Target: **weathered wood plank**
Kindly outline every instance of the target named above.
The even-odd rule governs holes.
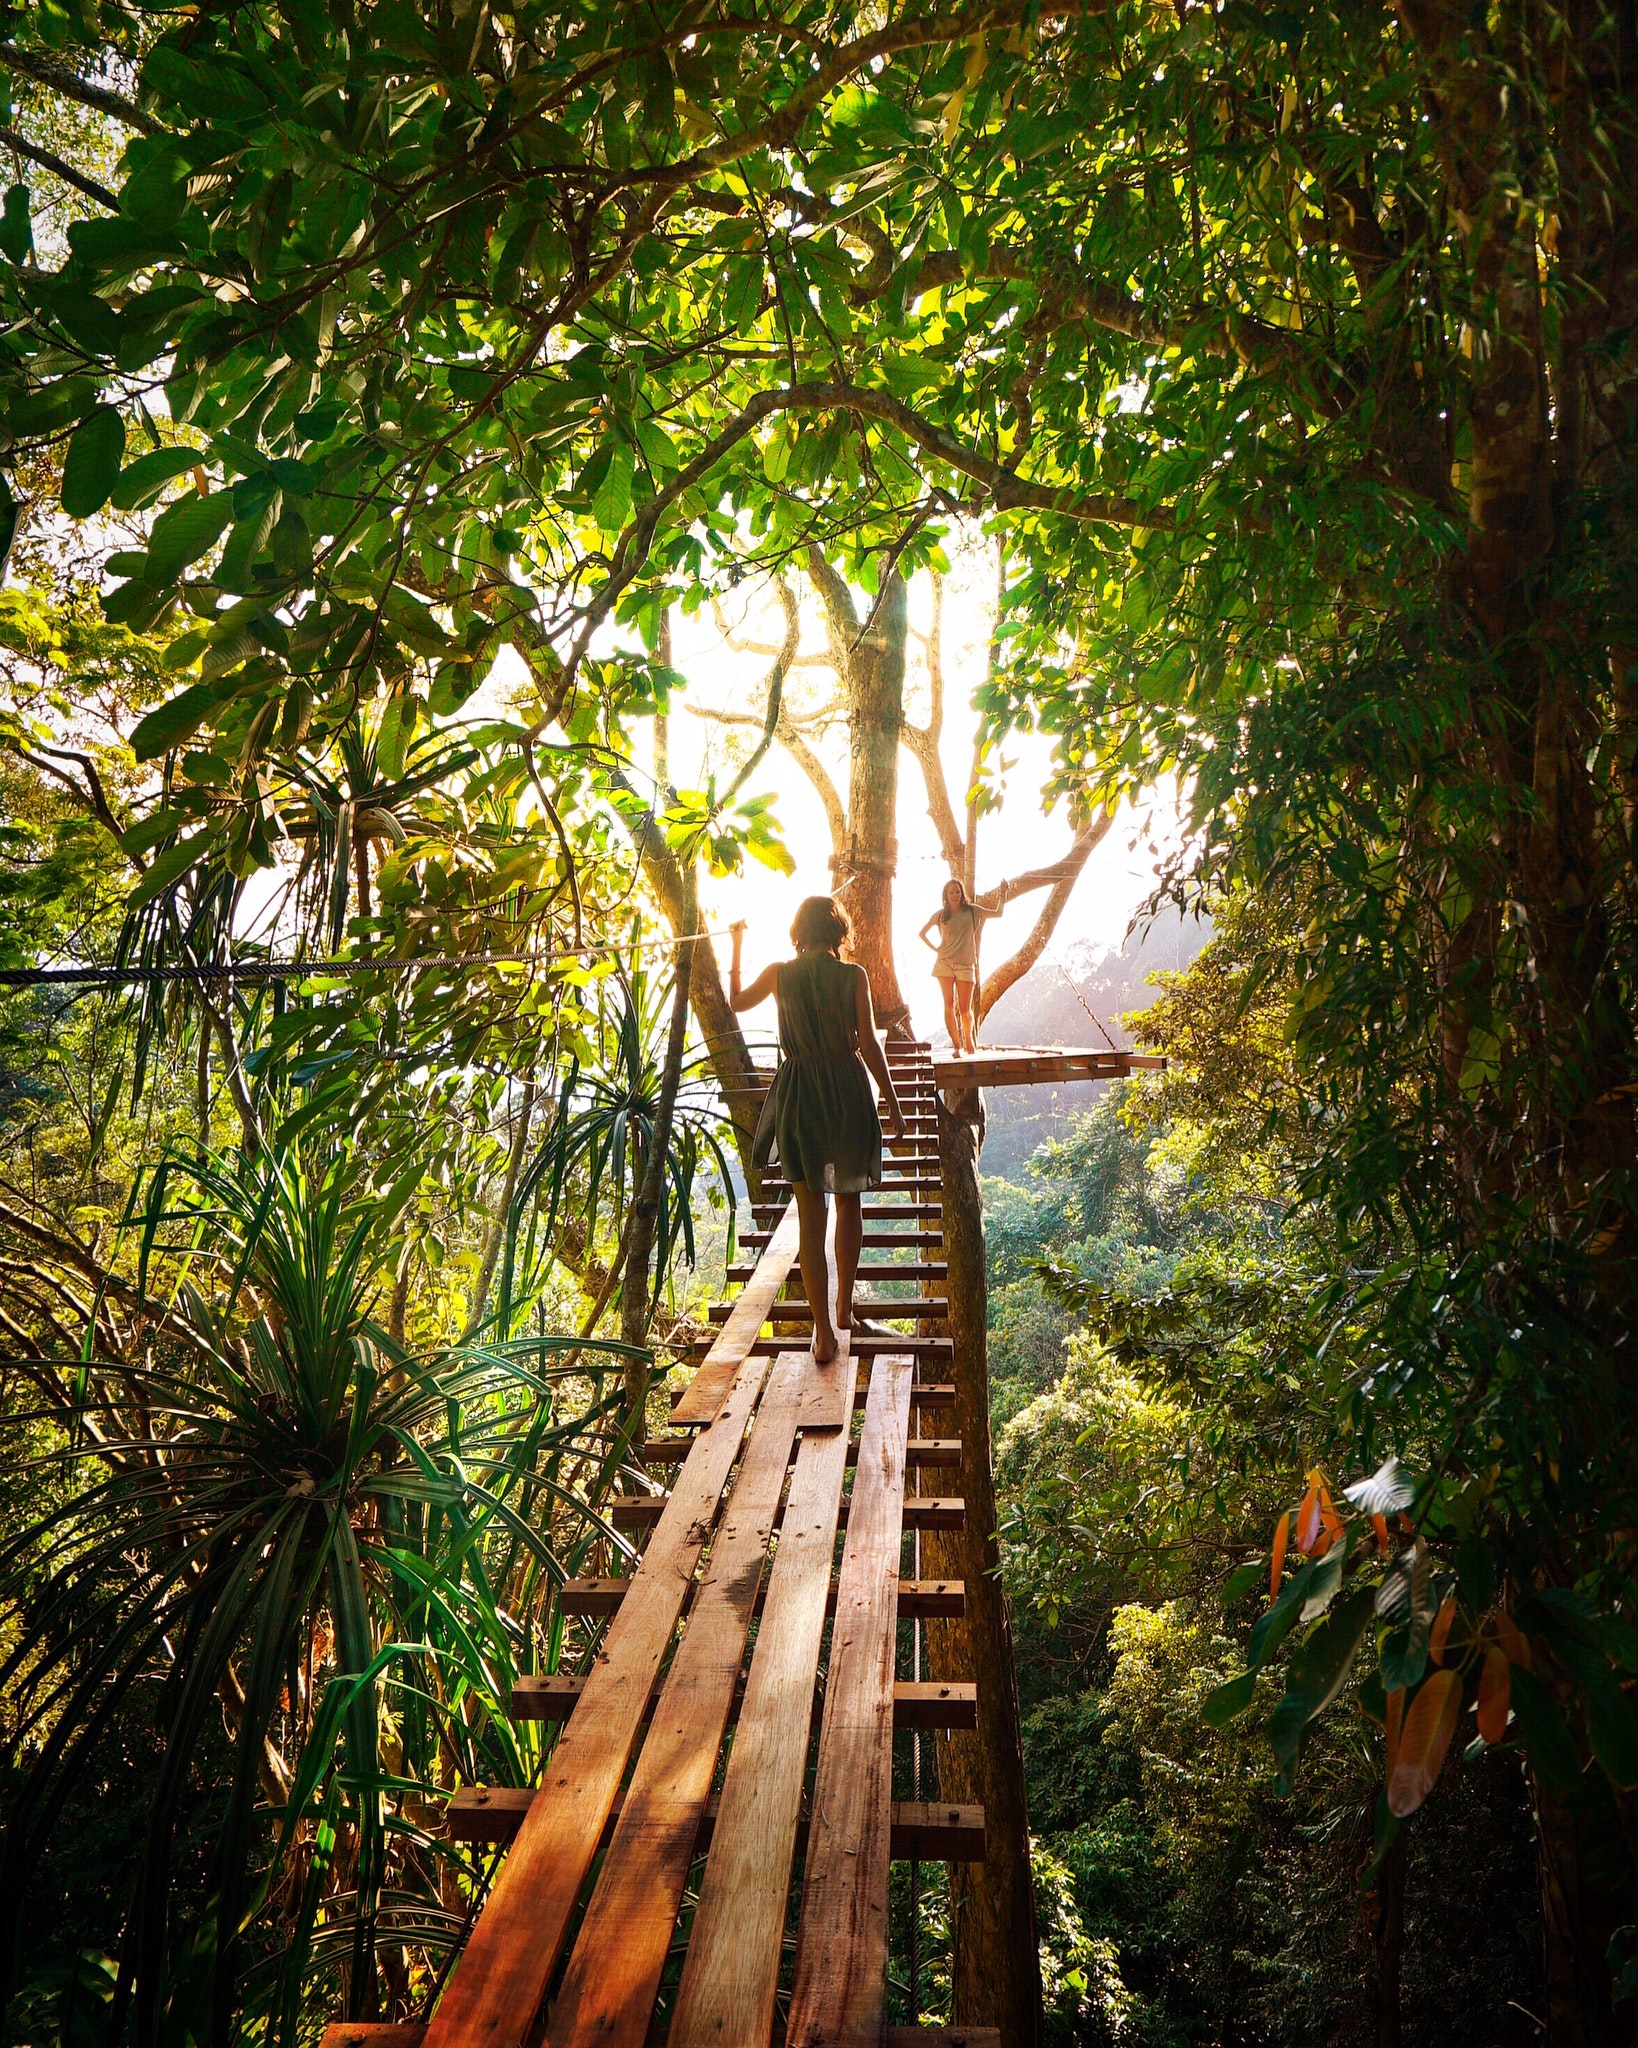
[[[939,1086],[953,1088],[984,1088],[1119,1077],[1135,1071],[1163,1070],[1166,1060],[1157,1056],[1076,1048],[1019,1048],[983,1047],[975,1054],[942,1054],[932,1061],[932,1077]]]
[[[427,2030],[425,2021],[400,2022],[342,2022],[329,2025],[321,2038],[321,2048],[419,2048]]]
[[[787,2029],[787,2048],[878,2048],[887,1966],[894,1669],[905,1463],[913,1369],[910,1357],[883,1355],[874,1363],[838,1591],[815,1780],[795,1971]]]
[[[894,1730],[923,1729],[970,1729],[974,1724],[976,1688],[971,1682],[946,1681],[897,1681],[894,1692]],[[513,1721],[566,1722],[578,1704],[587,1680],[574,1674],[522,1678],[513,1685],[508,1711]],[[744,1685],[735,1687],[734,1714],[742,1708]]]
[[[719,1820],[696,1912],[670,2033],[676,2048],[766,2048],[771,2039],[781,1944],[809,1739],[810,1714],[831,1580],[831,1567],[848,1446],[844,1430],[804,1434],[739,1723],[725,1778]]]
[[[798,1218],[793,1200],[786,1205],[752,1277],[734,1303],[727,1322],[710,1347],[673,1411],[673,1420],[681,1425],[709,1422],[716,1415],[761,1328],[795,1261],[798,1245]]]
[[[982,1860],[984,1852],[984,1808],[980,1805],[945,1806],[923,1802],[895,1802],[891,1810],[890,1849],[891,1859],[958,1862]],[[457,1794],[450,1813],[450,1839],[501,1847],[515,1840],[534,1796],[529,1788],[497,1787],[487,1793],[480,1805],[474,1789]],[[694,1843],[695,1855],[705,1853],[712,1845],[720,1802],[714,1794],[705,1804]],[[794,1858],[800,1860],[806,1852],[810,1816],[804,1805],[796,1824]],[[605,1846],[612,1839],[624,1798],[619,1795],[603,1836]]]
[[[964,1588],[961,1580],[906,1580],[900,1582],[899,1613],[906,1617],[960,1619],[964,1611]],[[568,1582],[561,1595],[562,1611],[568,1615],[598,1617],[616,1612],[631,1581],[624,1579],[591,1579]],[[834,1587],[831,1606],[834,1612]]]
[[[564,1732],[431,2024],[427,2048],[508,2048],[529,2038],[562,1947],[567,1925],[613,1806],[631,1751],[760,1389],[765,1368],[759,1359],[743,1363],[714,1423],[705,1429],[679,1472],[668,1508],[621,1599],[579,1711]]]
[[[756,1595],[791,1456],[808,1359],[793,1351],[781,1357],[770,1378],[702,1580],[623,1800],[620,1817],[552,2009],[547,2036],[550,2048],[642,2048],[741,1667]]]

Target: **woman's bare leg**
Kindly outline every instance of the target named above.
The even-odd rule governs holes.
[[[960,1029],[956,992],[958,985],[952,976],[937,976],[943,998],[946,1027],[952,1048],[958,1053],[964,1049]]]
[[[960,1032],[959,1049],[971,1054],[976,1050],[974,1019],[975,984],[971,982],[959,981],[952,983]]]
[[[862,1221],[861,1198],[858,1193],[838,1193],[836,1197],[835,1247],[837,1279],[836,1324],[840,1329],[851,1329],[853,1321],[853,1296],[862,1240]]]
[[[828,1264],[825,1247],[827,1206],[825,1194],[799,1181],[792,1184],[799,1215],[799,1262],[805,1293],[812,1313],[814,1334],[813,1347],[815,1359],[823,1365],[835,1357],[838,1347],[828,1301]]]

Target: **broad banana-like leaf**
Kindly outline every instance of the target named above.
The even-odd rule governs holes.
[[[1443,1765],[1457,1724],[1461,1693],[1460,1677],[1455,1671],[1436,1670],[1420,1685],[1404,1719],[1396,1762],[1387,1782],[1390,1812],[1401,1819],[1416,1811],[1427,1799]]]

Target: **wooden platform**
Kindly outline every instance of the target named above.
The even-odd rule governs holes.
[[[330,2028],[325,2048],[655,2048],[858,2048],[999,2048],[994,2035],[886,2027],[890,1862],[984,1857],[984,1809],[893,1798],[894,1730],[975,1727],[975,1683],[928,1684],[902,1665],[901,1622],[964,1612],[962,1584],[916,1577],[913,1531],[962,1525],[960,1441],[933,1433],[951,1402],[948,1337],[926,1332],[946,1316],[939,1205],[913,1199],[891,1209],[886,1188],[879,1207],[919,1226],[910,1237],[871,1236],[919,1248],[912,1265],[871,1267],[872,1278],[915,1279],[921,1294],[870,1303],[877,1317],[921,1327],[861,1336],[825,1367],[799,1346],[806,1301],[788,1299],[796,1248],[794,1204],[779,1205],[758,1237],[763,1248],[673,1404],[673,1433],[649,1446],[643,1466],[656,1490],[619,1495],[609,1511],[641,1549],[630,1575],[572,1580],[557,1597],[571,1631],[607,1617],[601,1641],[580,1668],[518,1679],[510,1705],[514,1719],[558,1730],[537,1784],[458,1787],[447,1822],[452,1837],[505,1851],[429,2023]],[[932,1099],[933,1069],[923,1046],[893,1053],[908,1090]]]
[[[1062,1082],[1122,1078],[1135,1072],[1164,1070],[1166,1063],[1163,1057],[1128,1052],[1058,1047],[983,1047],[973,1054],[940,1053],[932,1061],[932,1073],[939,1087],[946,1089],[979,1089]]]

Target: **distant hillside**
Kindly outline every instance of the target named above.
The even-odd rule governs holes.
[[[1123,1014],[1144,1008],[1152,998],[1149,976],[1189,965],[1211,936],[1210,921],[1166,913],[1128,938],[1119,950],[1086,946],[1070,949],[1065,967],[1046,959],[1012,989],[985,1021],[980,1041],[993,1044],[1041,1044],[1128,1048],[1132,1040],[1119,1021]],[[988,1091],[986,1098],[988,1124],[981,1168],[986,1175],[1014,1177],[1037,1145],[1066,1131],[1072,1116],[1095,1100],[1105,1083],[1092,1082]]]

